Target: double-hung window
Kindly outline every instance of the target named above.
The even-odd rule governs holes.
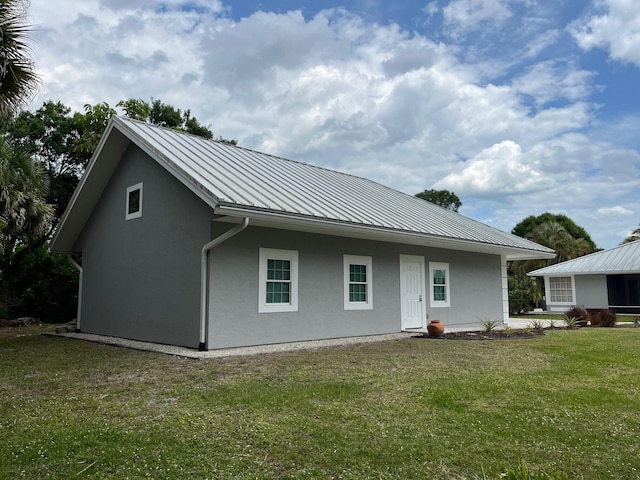
[[[344,310],[354,310],[373,309],[372,277],[372,257],[366,256],[362,256],[344,255],[343,261],[344,265]]]
[[[298,251],[261,248],[259,252],[260,261],[259,272],[259,298],[258,309],[259,313],[278,312],[289,312],[298,310]]]
[[[430,288],[430,297],[431,307],[450,307],[450,283],[449,264],[443,263],[429,262]]]

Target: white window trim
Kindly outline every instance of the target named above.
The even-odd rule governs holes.
[[[575,277],[571,275],[556,275],[552,276],[545,276],[544,279],[545,286],[546,302],[548,306],[557,306],[576,305]],[[572,295],[572,300],[568,301],[551,301],[551,294],[550,279],[552,278],[570,278]]]
[[[126,189],[125,216],[125,220],[128,220],[142,217],[143,197],[143,184],[142,182],[131,186]],[[140,190],[139,203],[139,207],[138,211],[129,214],[129,207],[130,193],[136,190]]]
[[[373,310],[372,268],[372,256],[366,256],[344,255],[343,258],[344,285],[344,310]],[[367,298],[367,302],[350,302],[349,297],[350,269],[351,264],[358,265],[366,265],[367,274],[366,278]]]
[[[450,285],[451,281],[449,263],[433,262],[429,262],[429,279],[430,301],[430,306],[433,308],[439,308],[450,307]],[[434,295],[434,270],[445,270],[445,301],[435,300]]]
[[[259,284],[258,313],[287,312],[293,312],[298,311],[298,251],[263,248],[259,248]],[[281,303],[275,304],[266,302],[267,270],[267,259],[283,260],[287,260],[291,262],[291,278],[290,303]]]

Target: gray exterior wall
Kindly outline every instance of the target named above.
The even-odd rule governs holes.
[[[608,299],[607,280],[606,275],[578,275],[574,276],[576,296],[576,304],[585,308],[608,308]]]
[[[200,253],[202,246],[209,241],[212,210],[160,166],[137,147],[131,146],[126,152],[79,239],[78,246],[82,251],[82,265],[84,272],[81,331],[197,348],[199,339]],[[125,221],[126,188],[143,181],[142,217]]]
[[[207,348],[216,348],[397,332],[401,331],[400,304],[400,254],[422,256],[425,261],[426,316],[430,319],[440,319],[449,327],[478,327],[481,318],[502,320],[502,295],[500,256],[403,245],[249,226],[243,231],[212,250],[209,263],[210,277]],[[230,223],[211,222],[214,212],[176,179],[137,147],[131,146],[123,157],[78,241],[84,273],[81,330],[86,332],[197,348],[199,343],[200,287],[200,254],[203,244],[234,227]],[[299,303],[297,313],[258,313],[259,255],[260,247],[299,251]],[[373,257],[373,310],[343,310],[343,258],[344,254]],[[429,303],[429,262],[449,263],[451,307],[431,308]],[[143,182],[142,218],[125,220],[126,188]]]
[[[574,302],[558,303],[548,304],[548,310],[554,312],[564,312],[574,306],[579,306],[585,308],[608,308],[608,299],[607,280],[606,275],[592,274],[594,275],[577,275],[573,276],[575,296]],[[548,284],[549,277],[545,277],[545,285]]]
[[[338,237],[254,227],[250,227],[214,249],[210,257],[211,286],[209,300],[208,348],[216,348],[397,332],[401,331],[400,304],[400,254],[424,256],[427,277],[429,261],[449,263],[451,308],[429,308],[427,299],[427,312],[430,319],[439,318],[449,327],[478,326],[480,318],[502,319],[500,256],[449,251]],[[297,312],[269,313],[258,313],[259,251],[260,247],[299,251],[299,303]],[[343,301],[343,254],[371,256],[373,260],[373,310],[345,311]],[[213,237],[229,229],[229,225],[214,225]],[[427,293],[429,278],[425,278]]]

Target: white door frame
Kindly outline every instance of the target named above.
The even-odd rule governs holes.
[[[412,328],[426,328],[426,303],[427,299],[426,295],[425,274],[425,260],[424,256],[406,255],[401,254],[399,259],[400,269],[400,291],[401,313],[401,329]],[[420,298],[418,299],[419,305],[419,324],[411,319],[407,318],[407,313],[405,303],[405,288],[403,274],[403,263],[420,263],[420,277],[419,294]]]

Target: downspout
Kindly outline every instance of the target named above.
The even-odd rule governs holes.
[[[82,300],[83,278],[83,270],[81,266],[72,258],[71,254],[67,254],[67,258],[70,263],[76,268],[79,273],[79,279],[78,296],[77,301],[78,301],[76,321],[76,331],[79,332],[81,327],[81,316]]]
[[[208,278],[209,280],[208,254],[213,248],[246,229],[249,224],[249,217],[244,217],[241,224],[222,234],[203,246],[201,257],[201,296],[200,319],[200,328],[199,351],[207,351],[207,340],[208,296]]]

